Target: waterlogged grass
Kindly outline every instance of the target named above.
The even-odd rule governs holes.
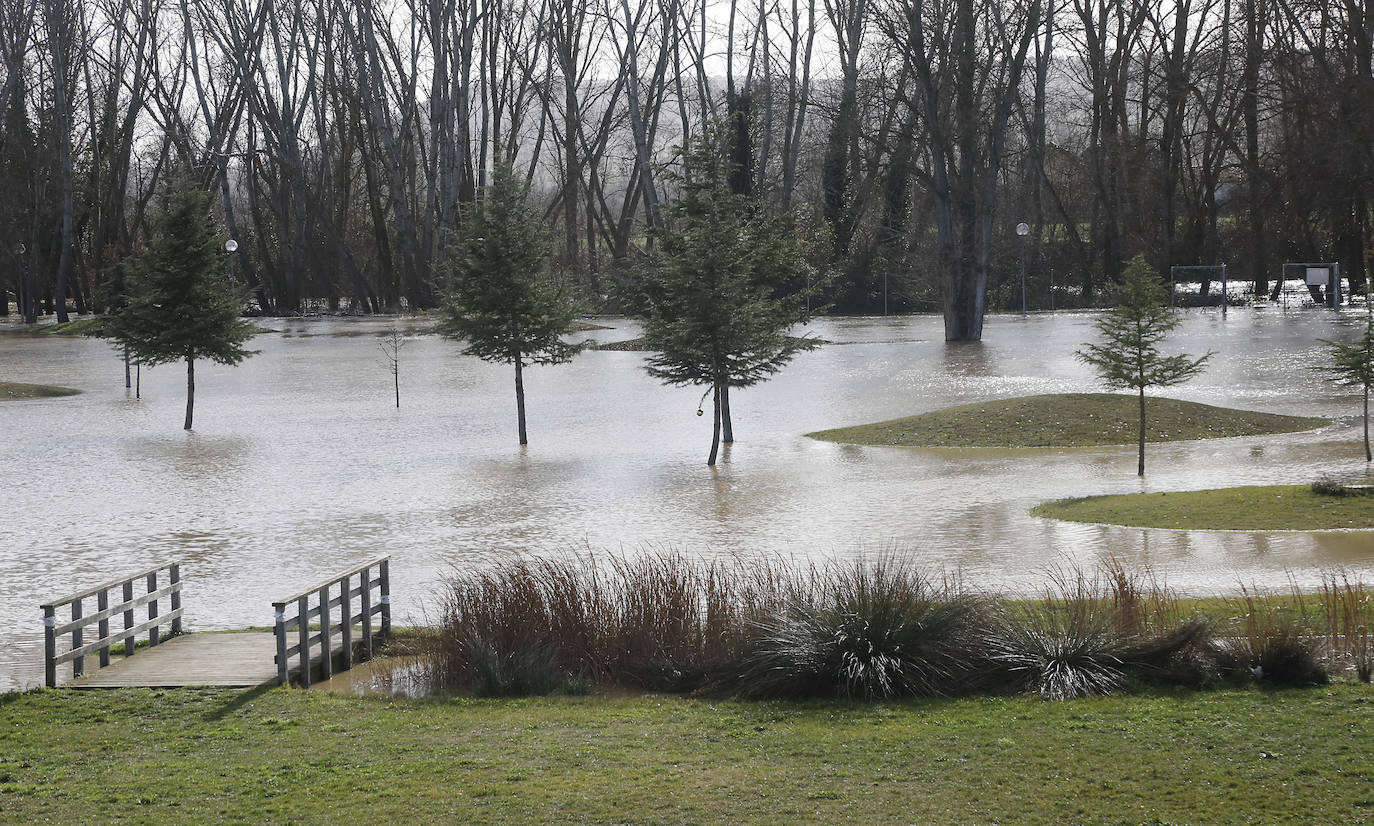
[[[1191,491],[1118,495],[1058,500],[1038,505],[1030,511],[1033,515],[1072,521],[1146,527],[1187,529],[1288,530],[1374,529],[1374,492],[1356,491],[1344,496],[1331,496],[1314,493],[1309,485],[1254,486]]]
[[[1053,394],[991,401],[946,408],[911,417],[806,434],[815,439],[856,444],[925,447],[1065,447],[1134,444],[1138,437],[1138,397],[1124,394]],[[1147,441],[1154,442],[1271,434],[1312,429],[1328,424],[1327,420],[1230,409],[1166,398],[1147,398]]]
[[[79,394],[81,390],[65,387],[0,381],[0,401],[67,396]]]
[[[524,823],[985,823],[1052,824],[1367,823],[1374,814],[1374,770],[1367,748],[1374,731],[1374,689],[1347,684],[1318,689],[1263,692],[1254,689],[1089,699],[1063,703],[1004,698],[888,703],[714,703],[656,696],[499,700],[381,700],[278,689],[246,694],[223,690],[46,691],[0,698],[0,822],[261,823],[265,822]]]

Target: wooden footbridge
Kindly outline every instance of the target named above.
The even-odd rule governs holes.
[[[374,641],[390,634],[389,557],[381,557],[344,571],[308,589],[273,603],[274,623],[272,632],[182,633],[183,618],[181,564],[172,563],[126,576],[43,604],[45,683],[50,688],[59,684],[59,666],[71,663],[72,678],[62,685],[72,688],[219,686],[248,688],[294,681],[308,688],[313,678],[324,679],[372,656]],[[95,612],[86,613],[94,599]],[[97,666],[86,673],[93,658]]]

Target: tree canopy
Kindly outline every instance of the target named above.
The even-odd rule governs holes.
[[[714,420],[712,449],[707,464],[715,464],[723,421],[730,441],[728,389],[752,386],[778,371],[799,352],[816,346],[816,341],[788,335],[789,328],[807,319],[808,266],[803,256],[804,245],[790,216],[768,217],[755,210],[749,199],[731,192],[728,166],[718,137],[710,134],[693,147],[689,164],[694,173],[683,181],[681,195],[669,211],[667,226],[655,232],[659,250],[640,270],[626,293],[627,302],[642,322],[645,340],[654,353],[645,367],[649,374],[669,385],[708,386],[713,397]]]
[[[1086,344],[1076,357],[1095,368],[1108,387],[1138,390],[1140,416],[1139,433],[1138,474],[1144,475],[1145,413],[1145,390],[1150,387],[1161,387],[1179,384],[1200,373],[1212,353],[1195,358],[1185,355],[1164,356],[1159,352],[1159,344],[1179,322],[1176,311],[1167,304],[1167,292],[1158,275],[1142,256],[1136,256],[1127,266],[1115,290],[1117,305],[1100,317],[1095,326],[1102,340],[1100,344]]]
[[[527,444],[523,379],[524,366],[567,363],[581,348],[563,340],[578,315],[578,306],[567,287],[549,276],[549,247],[539,218],[528,208],[526,188],[514,178],[509,166],[498,166],[491,183],[467,212],[462,231],[452,238],[443,270],[444,292],[438,329],[442,336],[464,342],[463,353],[493,362],[515,366],[519,443]]]
[[[1323,367],[1339,384],[1361,388],[1363,395],[1363,442],[1367,462],[1374,458],[1371,452],[1369,432],[1369,398],[1371,389],[1374,385],[1374,306],[1367,313],[1363,334],[1353,342],[1345,343],[1322,340],[1331,362]]]
[[[194,403],[194,361],[204,359],[233,366],[254,353],[243,346],[254,334],[254,327],[240,317],[245,297],[229,283],[219,242],[223,232],[209,214],[208,195],[185,176],[171,179],[160,193],[160,201],[149,238],[128,267],[127,301],[111,322],[110,336],[138,363],[151,366],[176,361],[187,362],[188,390],[185,429],[191,429]]]

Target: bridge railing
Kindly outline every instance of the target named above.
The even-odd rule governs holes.
[[[351,668],[354,661],[353,630],[360,626],[359,642],[363,661],[372,657],[374,636],[373,617],[379,615],[379,635],[384,638],[389,635],[391,623],[389,569],[389,556],[383,556],[333,576],[318,585],[274,603],[274,630],[276,637],[278,683],[287,684],[293,671],[297,673],[302,686],[309,687],[312,677],[313,649],[317,648],[321,679],[332,677],[335,651],[342,655],[342,671]],[[294,616],[287,617],[288,610],[294,610]]]
[[[150,647],[160,644],[162,626],[169,626],[172,635],[181,633],[182,619],[180,564],[171,562],[42,604],[44,631],[45,686],[56,687],[58,665],[71,661],[73,679],[84,674],[86,656],[97,652],[100,668],[110,664],[110,648],[122,642],[125,656],[134,656],[137,636],[146,632]],[[66,634],[71,634],[70,650],[58,655],[58,640]],[[147,621],[135,623],[135,610],[147,605]],[[69,621],[59,624],[58,610],[70,605]],[[85,630],[95,624],[97,639],[85,643]],[[123,627],[112,631],[110,620],[121,615]],[[93,596],[96,602],[96,612],[87,615],[84,610]],[[169,600],[171,610],[160,612],[160,601]]]

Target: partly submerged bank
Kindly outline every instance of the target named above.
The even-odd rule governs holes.
[[[1341,493],[1319,493],[1308,485],[1274,485],[1153,493],[1144,493],[1065,499],[1041,504],[1031,510],[1032,515],[1078,522],[1111,524],[1138,527],[1208,530],[1301,530],[1374,529],[1374,494],[1367,489],[1350,488]]]
[[[0,381],[0,401],[38,398],[59,397],[74,395],[83,392],[77,389],[58,386]]]
[[[949,407],[910,417],[808,433],[814,439],[857,444],[920,447],[999,447],[1004,448],[1105,446],[1135,443],[1138,436],[1138,397],[1124,394],[1073,393],[1041,395],[989,401]],[[1325,419],[1231,409],[1167,398],[1147,398],[1147,442],[1157,442],[1274,434],[1314,429],[1330,423]]]

